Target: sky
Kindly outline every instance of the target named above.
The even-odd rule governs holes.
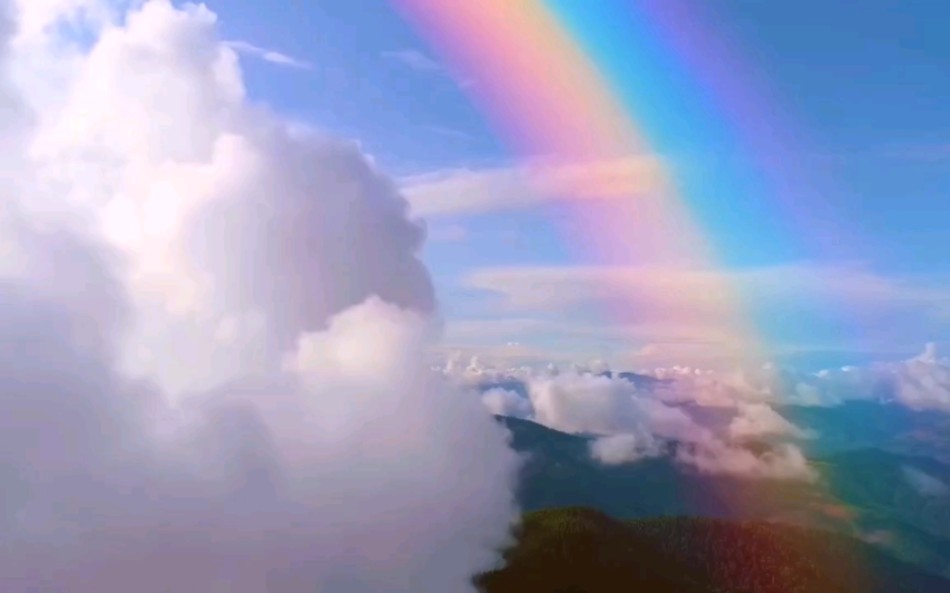
[[[718,0],[701,6],[677,1],[729,55],[730,80],[709,78],[675,64],[670,51],[657,49],[664,61],[654,72],[630,65],[631,77],[647,71],[654,82],[701,93],[733,84],[757,109],[727,95],[717,116],[698,99],[695,117],[670,108],[692,100],[661,92],[639,96],[638,124],[660,130],[657,152],[682,172],[686,206],[716,253],[705,269],[735,293],[766,358],[811,369],[910,357],[929,342],[944,343],[950,338],[950,272],[943,216],[950,207],[949,107],[946,77],[950,48],[940,28],[950,9],[930,3],[866,2],[859,13],[844,5]],[[649,271],[606,269],[589,248],[601,228],[572,229],[574,215],[552,188],[529,174],[531,156],[515,149],[477,99],[479,81],[450,67],[442,51],[387,0],[260,3],[250,0],[206,3],[218,15],[220,34],[239,51],[248,96],[308,128],[354,140],[401,188],[428,229],[423,253],[447,329],[445,350],[513,364],[605,360],[618,367],[643,369],[674,364],[728,365],[733,357],[718,356],[733,329],[710,313],[700,320],[688,300],[657,311],[641,302],[666,300],[638,286],[651,283]],[[770,183],[744,179],[757,147],[779,142]],[[672,293],[709,292],[703,281],[683,272]],[[699,127],[722,127],[724,136],[746,134],[752,141],[738,148]],[[648,2],[612,3],[620,15],[664,4]],[[551,0],[546,7],[581,23],[571,3]],[[669,42],[656,24],[642,18],[636,31]],[[615,60],[633,62],[632,57],[615,51]],[[675,238],[676,228],[657,230]]]
[[[942,4],[869,1],[858,11],[845,5],[717,0],[696,12],[707,32],[733,56],[745,92],[755,95],[770,121],[753,121],[763,113],[737,114],[763,142],[775,127],[783,135],[782,158],[788,159],[785,184],[792,210],[808,219],[801,227],[784,220],[784,211],[729,217],[730,202],[771,206],[780,200],[769,187],[753,187],[738,196],[725,181],[724,148],[714,140],[681,135],[710,192],[696,208],[698,222],[720,248],[717,273],[743,275],[728,284],[755,284],[745,305],[776,358],[812,368],[910,356],[928,342],[946,341],[950,327],[950,264],[944,218],[950,209],[950,131],[949,82],[942,74],[950,64],[950,47],[940,26],[950,15]],[[656,359],[639,355],[652,344],[678,340],[672,327],[652,327],[637,317],[632,329],[595,295],[569,308],[520,293],[537,289],[597,293],[578,284],[604,282],[577,267],[598,265],[583,253],[590,235],[564,233],[562,218],[571,215],[518,180],[527,155],[515,151],[474,98],[476,81],[449,67],[439,49],[386,1],[260,3],[237,0],[215,5],[225,37],[289,56],[295,63],[268,60],[261,52],[244,51],[247,85],[254,97],[310,126],[357,140],[385,172],[399,179],[416,213],[429,227],[424,259],[432,270],[441,311],[447,322],[447,344],[465,352],[528,362],[601,359],[632,367],[674,363],[680,349]],[[778,218],[770,224],[789,237],[777,242],[768,230],[756,235],[757,216]],[[662,107],[659,95],[646,98],[645,112]],[[522,270],[513,283],[499,284],[512,269]]]
[[[634,7],[669,10],[673,3],[599,5],[588,14],[569,2],[547,5],[612,85],[577,88],[585,61],[556,61],[538,78],[520,36],[495,36],[489,48],[523,52],[500,62],[529,95],[555,79],[585,101],[523,101],[513,110],[586,159],[531,153],[472,98],[494,83],[491,69],[459,72],[383,4],[192,5],[163,0],[0,0],[0,355],[0,480],[7,495],[0,510],[0,579],[22,591],[314,591],[472,591],[471,575],[495,566],[518,513],[515,494],[520,463],[507,431],[488,413],[525,417],[562,431],[595,435],[591,456],[608,465],[662,456],[701,472],[761,479],[814,481],[804,444],[817,434],[788,411],[871,402],[896,424],[908,414],[928,421],[950,410],[950,362],[938,349],[948,334],[948,284],[938,229],[944,154],[928,134],[946,120],[890,102],[872,102],[873,115],[843,127],[807,89],[833,83],[856,88],[825,93],[843,109],[915,71],[881,66],[905,63],[896,44],[874,47],[873,85],[854,76],[814,77],[796,61],[795,44],[757,52],[753,43],[767,26],[787,28],[794,18],[725,5],[706,22],[737,48],[728,62],[702,61],[692,80],[648,33],[676,12],[637,22]],[[912,468],[906,479],[927,495],[944,496],[946,483]],[[643,34],[642,54],[618,51],[629,26]],[[716,80],[722,64],[748,64],[748,76]],[[646,131],[644,145],[628,142],[626,116]],[[826,34],[810,41],[852,51],[846,37]],[[610,375],[609,370],[652,368],[653,377]],[[901,21],[883,14],[862,26],[897,26]],[[914,97],[933,77],[922,70]],[[764,355],[799,368],[761,363]],[[496,10],[528,6],[498,1]]]

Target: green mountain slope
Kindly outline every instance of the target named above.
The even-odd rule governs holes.
[[[503,418],[512,434],[512,446],[527,457],[519,485],[518,502],[528,511],[569,506],[585,506],[599,509],[613,516],[628,518],[681,515],[770,520],[787,518],[823,526],[832,523],[844,529],[848,525],[838,515],[824,512],[827,506],[809,485],[803,483],[740,479],[732,477],[703,475],[671,462],[668,458],[646,459],[634,464],[606,466],[594,461],[589,454],[589,438],[565,434],[528,421]]]
[[[851,538],[789,526],[764,523],[742,523],[696,518],[663,518],[622,522],[592,509],[570,508],[528,513],[517,531],[517,543],[505,553],[506,567],[477,577],[476,583],[484,593],[599,593],[666,592],[689,593],[945,593],[950,590],[950,582],[888,557],[872,547]]]
[[[950,515],[947,498],[926,497],[915,491],[905,477],[905,468],[914,467],[950,483],[947,468],[932,460],[875,450],[847,451],[812,460],[822,477],[818,485],[702,475],[662,457],[622,466],[603,466],[590,458],[586,437],[561,433],[529,421],[502,418],[512,434],[513,447],[526,456],[518,491],[519,502],[526,511],[575,506],[591,507],[624,519],[670,516],[690,516],[745,520],[779,521],[830,530],[865,540],[903,560],[912,562],[932,572],[950,576]]]

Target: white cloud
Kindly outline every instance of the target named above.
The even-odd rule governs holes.
[[[583,306],[636,299],[628,308],[635,309],[638,304],[648,313],[666,312],[683,316],[673,320],[685,325],[691,319],[708,322],[709,316],[733,304],[725,287],[728,279],[721,271],[651,266],[627,267],[572,266],[502,266],[475,269],[463,279],[463,286],[496,294],[511,311],[567,312]],[[635,321],[655,322],[645,313],[643,318]],[[628,325],[634,320],[625,320]]]
[[[350,144],[292,134],[279,117],[248,101],[235,53],[216,38],[216,18],[207,8],[150,0],[118,26],[104,28],[88,52],[52,35],[8,56],[20,71],[62,55],[62,85],[25,86],[16,116],[0,118],[0,168],[13,182],[0,189],[0,477],[6,497],[0,513],[0,578],[6,591],[56,590],[65,593],[201,591],[300,593],[318,590],[376,591],[429,590],[471,592],[470,575],[493,565],[515,513],[511,486],[518,459],[478,399],[463,396],[424,366],[434,328],[427,315],[434,305],[428,274],[416,255],[423,236],[393,185]],[[14,99],[5,68],[4,40],[11,32],[0,27],[0,100]]]
[[[677,458],[705,473],[714,474],[726,474],[754,478],[815,481],[818,476],[817,472],[809,466],[806,458],[799,448],[790,444],[782,444],[771,450],[757,454],[747,449],[725,444],[721,441],[716,440],[693,446],[680,448],[677,453]]]
[[[884,368],[893,372],[897,398],[904,404],[911,408],[920,410],[937,409],[950,412],[950,359],[942,359],[938,357],[936,344],[929,342],[921,355],[897,365],[888,365]]]
[[[950,495],[950,487],[941,480],[922,471],[912,467],[906,466],[902,468],[903,474],[908,483],[923,496],[930,497],[940,497]]]
[[[115,21],[120,7],[131,3],[132,0],[14,0],[13,7],[16,13],[17,27],[17,37],[14,43],[26,43],[57,34],[54,27],[65,24],[80,29],[88,29],[94,32]]]
[[[899,403],[911,409],[950,412],[950,360],[938,357],[935,344],[928,344],[922,355],[903,361],[873,363],[861,366],[850,366],[813,372],[804,372],[771,364],[731,371],[709,370],[680,366],[651,369],[648,373],[668,381],[659,395],[667,402],[692,402],[705,406],[737,408],[744,414],[754,414],[736,423],[737,434],[748,431],[755,432],[766,427],[800,438],[807,437],[810,433],[796,435],[788,426],[780,431],[781,424],[777,418],[767,419],[769,406],[788,404],[807,406],[833,406],[855,400],[867,400]]]
[[[535,419],[542,424],[565,432],[607,435],[624,431],[638,424],[640,419],[634,398],[632,385],[624,381],[615,381],[608,378],[587,374],[563,373],[552,377],[532,377],[528,389],[535,412]]]
[[[563,310],[579,303],[608,300],[613,291],[622,290],[649,304],[656,302],[677,311],[693,308],[704,314],[728,305],[733,297],[727,289],[735,286],[748,296],[761,301],[790,303],[794,297],[808,302],[818,294],[826,298],[834,297],[869,312],[880,312],[892,307],[911,307],[928,308],[935,316],[946,310],[950,290],[920,285],[846,266],[777,265],[735,270],[692,268],[662,264],[645,266],[507,266],[476,269],[465,280],[465,286],[498,293],[515,309]]]
[[[599,438],[593,441],[590,446],[592,457],[606,465],[616,465],[633,463],[642,459],[659,455],[661,451],[656,441],[652,439],[646,439],[634,434],[620,434]]]
[[[313,135],[297,136],[264,109],[248,102],[235,54],[214,37],[215,16],[206,9],[194,6],[180,11],[159,0],[130,15],[126,27],[106,31],[74,75],[61,110],[45,121],[34,147],[48,185],[63,199],[81,206],[126,257],[146,343],[127,352],[130,366],[159,377],[167,388],[206,388],[235,370],[261,370],[276,363],[272,352],[289,346],[300,332],[322,328],[330,315],[375,294],[398,304],[429,310],[435,305],[428,275],[417,255],[425,230],[406,218],[407,206],[389,180],[376,171],[354,145]],[[258,339],[210,349],[202,337],[226,323],[259,332]],[[177,357],[156,356],[157,350],[179,348]]]
[[[769,405],[762,403],[739,403],[738,408],[738,415],[734,417],[729,425],[728,430],[730,437],[737,440],[754,439],[769,437],[788,437],[801,439],[810,437],[810,433],[796,426],[784,418]]]
[[[500,388],[493,388],[486,391],[482,394],[482,401],[491,414],[499,416],[504,416],[518,418],[529,418],[533,416],[533,408],[530,400],[525,398],[511,390]]]
[[[880,400],[896,402],[915,410],[931,410],[950,412],[950,359],[939,358],[935,343],[926,344],[923,354],[907,360],[895,362],[880,362],[862,366],[853,366],[825,370],[812,374],[789,372],[784,380],[786,399],[797,404],[822,406],[836,405],[849,400]]]
[[[475,86],[476,82],[472,79],[464,76],[460,77],[451,72],[441,63],[429,55],[419,50],[411,48],[384,51],[379,54],[383,59],[395,62],[418,73],[439,76],[453,81],[459,88],[466,89]]]
[[[560,372],[556,369],[537,371],[525,368],[504,371],[484,368],[477,360],[465,368],[454,362],[444,370],[447,375],[467,386],[490,385],[488,401],[483,401],[496,413],[505,415],[507,410],[559,431],[593,436],[590,446],[590,457],[608,465],[634,463],[646,458],[670,454],[675,461],[701,472],[759,479],[814,480],[817,476],[798,447],[788,443],[777,444],[764,450],[754,451],[727,426],[722,428],[701,424],[681,407],[666,403],[655,392],[639,392],[633,383],[623,378],[596,375],[588,371],[571,370]],[[527,400],[510,385],[523,384]],[[766,418],[774,424],[764,427],[768,433],[775,430],[774,418]],[[753,427],[762,433],[763,427],[761,421]],[[750,423],[746,413],[741,425]],[[501,393],[498,385],[506,385]]]
[[[665,183],[660,162],[654,157],[643,155],[606,161],[586,163],[557,164],[540,161],[517,166],[477,170],[453,170],[436,172],[402,179],[401,185],[416,214],[427,217],[519,210],[553,201],[573,200],[581,197],[606,200],[627,199],[635,195],[637,199],[657,198],[662,194]]]
[[[420,72],[424,72],[445,74],[445,69],[439,62],[417,49],[406,49],[385,51],[381,54],[383,58],[395,61],[407,67]]]
[[[305,70],[310,70],[314,67],[308,62],[271,49],[264,48],[245,41],[226,41],[227,46],[242,54],[257,58],[276,65]]]
[[[868,346],[891,352],[914,343],[923,335],[948,329],[950,289],[876,274],[851,266],[775,265],[734,271],[666,264],[627,266],[502,266],[473,269],[461,279],[461,287],[480,293],[494,315],[558,317],[564,334],[569,320],[589,318],[592,312],[607,310],[614,317],[609,327],[599,329],[598,341],[622,331],[628,347],[626,353],[611,353],[614,362],[639,368],[684,365],[723,369],[751,362],[760,363],[761,349],[755,344],[746,303],[753,303],[757,312],[767,311],[774,317],[810,319],[814,311],[829,312],[833,308],[846,309],[835,339],[845,344]],[[780,351],[804,347],[792,341],[773,344]],[[577,334],[590,333],[583,322],[574,324]],[[819,347],[823,336],[807,348]]]

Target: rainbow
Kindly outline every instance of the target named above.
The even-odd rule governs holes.
[[[768,97],[756,90],[767,85],[744,74],[751,70],[707,27],[698,3],[690,3],[688,12],[680,0],[574,2],[570,0],[447,2],[436,0],[393,0],[396,7],[460,76],[478,81],[467,90],[498,133],[523,158],[585,171],[553,184],[571,206],[568,245],[602,265],[645,267],[657,286],[672,286],[689,270],[691,298],[703,300],[704,316],[726,321],[729,336],[711,336],[732,359],[756,364],[777,357],[770,347],[783,335],[799,333],[800,320],[784,319],[761,307],[726,272],[779,262],[854,259],[859,242],[837,222],[816,187],[827,188],[797,163],[798,141]],[[673,294],[641,294],[620,284],[608,287],[618,296],[611,309],[620,322],[651,315],[701,325],[689,303]],[[847,307],[818,302],[833,322],[828,331],[847,321]]]
[[[679,286],[684,273],[701,280],[692,299],[705,298],[704,314],[729,322],[728,350],[737,358],[754,361],[766,356],[764,343],[757,339],[739,293],[716,271],[717,254],[709,233],[696,223],[705,219],[701,204],[683,197],[704,195],[681,186],[692,182],[677,169],[666,153],[673,145],[672,139],[685,132],[676,117],[653,118],[660,125],[637,125],[650,118],[636,116],[641,103],[640,84],[628,83],[627,67],[632,72],[647,70],[646,64],[619,63],[612,56],[637,56],[638,52],[614,45],[612,32],[600,23],[607,3],[582,3],[603,8],[581,14],[570,8],[581,3],[547,6],[540,3],[493,0],[474,2],[444,2],[437,0],[398,0],[396,4],[453,69],[479,81],[471,89],[473,100],[517,153],[555,167],[585,167],[594,174],[568,176],[558,187],[570,207],[571,230],[580,234],[569,243],[600,265],[645,268],[657,286]],[[619,282],[610,287],[613,314],[623,323],[645,315],[690,320],[691,299],[681,295],[636,291]],[[677,103],[663,108],[677,109]]]
[[[641,294],[622,281],[610,289],[618,296],[609,304],[620,322],[655,313],[683,316],[689,323],[691,306],[702,299],[705,313],[726,321],[732,330],[726,347],[739,359],[756,362],[773,358],[768,348],[771,322],[721,271],[794,258],[854,242],[840,241],[842,230],[826,223],[834,218],[821,204],[797,189],[811,184],[803,168],[795,166],[796,140],[774,106],[752,89],[761,85],[742,78],[743,64],[704,24],[700,3],[690,3],[688,12],[679,0],[577,2],[573,0],[394,0],[395,6],[454,71],[477,82],[470,87],[471,98],[517,154],[552,167],[579,170],[544,188],[562,193],[570,209],[574,248],[598,264],[653,271],[650,277],[657,285],[684,286],[674,277],[687,271],[692,279],[701,278],[686,297],[661,290]]]

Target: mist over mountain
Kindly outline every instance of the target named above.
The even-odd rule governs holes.
[[[526,511],[577,506],[594,508],[622,519],[668,516],[688,516],[740,520],[770,521],[834,531],[866,542],[899,559],[916,564],[932,572],[950,576],[950,497],[934,485],[950,483],[950,467],[932,459],[901,455],[878,449],[860,449],[809,458],[819,474],[816,482],[767,480],[706,474],[663,457],[644,459],[632,464],[606,465],[592,458],[589,447],[595,438],[558,432],[529,421],[511,418],[498,418],[512,431],[512,446],[527,457],[518,487],[518,500]],[[912,477],[928,476],[930,490],[924,489]]]

